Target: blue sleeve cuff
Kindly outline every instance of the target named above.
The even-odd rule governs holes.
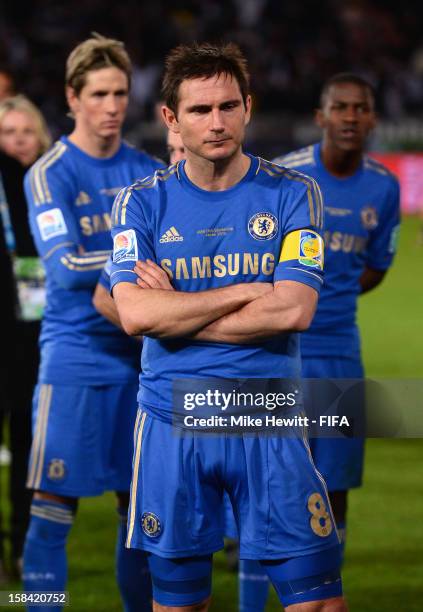
[[[293,265],[284,265],[280,264],[276,267],[274,275],[274,282],[286,280],[291,280],[305,284],[313,288],[319,293],[323,284],[322,274],[320,270],[306,270],[298,265],[298,262],[292,261],[283,263],[290,263]],[[297,263],[297,266],[294,264]]]
[[[110,280],[110,291],[119,283],[124,282],[128,282],[134,284],[137,282],[137,277],[136,273],[131,270],[117,270],[111,273]]]

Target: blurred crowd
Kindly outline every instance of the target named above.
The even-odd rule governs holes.
[[[119,38],[125,42],[135,65],[132,100],[129,116],[129,129],[139,121],[152,119],[157,98],[164,55],[177,43],[195,40],[232,40],[238,42],[246,54],[250,64],[256,112],[307,114],[315,106],[321,82],[336,71],[352,70],[369,79],[376,87],[379,111],[385,118],[398,119],[407,114],[419,114],[423,105],[423,36],[417,15],[419,7],[415,1],[368,0],[283,2],[276,0],[158,0],[154,2],[87,0],[76,5],[65,0],[23,0],[18,3],[4,3],[0,25],[0,66],[9,70],[16,78],[19,91],[23,92],[41,108],[54,136],[66,129],[63,77],[65,59],[70,49],[93,31]]]

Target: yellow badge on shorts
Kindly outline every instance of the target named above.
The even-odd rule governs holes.
[[[308,267],[323,269],[324,251],[323,241],[320,235],[313,230],[305,229],[292,232],[286,236],[283,242],[279,262],[295,260]]]

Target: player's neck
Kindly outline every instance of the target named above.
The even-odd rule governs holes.
[[[213,161],[207,160],[198,156],[187,154],[187,160],[185,166],[185,171],[190,181],[198,187],[207,191],[222,191],[232,187],[242,180],[249,170],[251,162],[250,158],[240,150],[234,157],[225,160]]]
[[[321,156],[322,162],[328,172],[338,178],[345,178],[353,175],[358,169],[361,163],[363,154],[361,150],[355,151],[344,151],[327,145],[323,142],[321,149]]]
[[[77,127],[74,130],[68,137],[70,141],[85,153],[96,158],[110,158],[117,152],[121,144],[121,135],[116,135],[109,138],[104,138],[93,135]]]

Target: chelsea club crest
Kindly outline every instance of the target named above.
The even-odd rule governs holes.
[[[251,217],[248,224],[248,231],[253,238],[257,240],[270,240],[277,234],[278,228],[278,220],[273,214],[266,212],[260,212]]]
[[[64,480],[67,474],[66,465],[63,459],[54,458],[49,462],[47,470],[47,479],[54,481],[60,481]]]
[[[142,529],[145,534],[146,535],[153,538],[157,537],[162,533],[162,528],[160,520],[153,512],[147,512],[142,515],[141,520]]]

